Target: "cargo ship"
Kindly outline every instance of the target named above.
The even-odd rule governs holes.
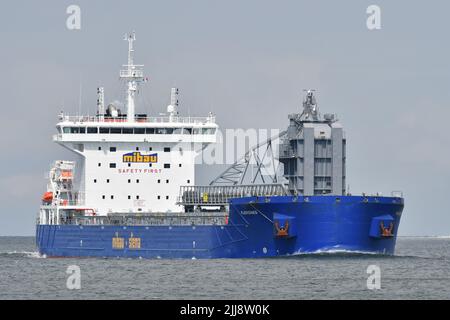
[[[301,112],[290,114],[288,129],[250,149],[238,160],[207,185],[196,185],[195,180],[195,158],[209,145],[216,144],[218,127],[215,116],[211,113],[204,117],[181,116],[179,112],[178,88],[171,88],[170,102],[164,115],[156,116],[135,113],[135,100],[142,83],[146,82],[142,65],[134,64],[134,46],[135,36],[133,32],[125,37],[128,43],[128,62],[119,73],[126,86],[126,114],[115,104],[105,105],[105,90],[101,87],[97,89],[97,111],[95,116],[72,116],[60,113],[53,141],[77,155],[77,161],[59,160],[53,163],[48,174],[47,189],[43,196],[36,224],[36,243],[40,254],[49,257],[121,257],[144,258],[256,258],[289,256],[300,254],[346,252],[370,253],[394,255],[397,233],[404,204],[402,192],[394,192],[391,196],[373,195],[350,195],[346,189],[346,138],[342,127],[335,114],[319,114],[314,90],[307,90]],[[282,174],[263,174],[264,161],[256,155],[252,163],[250,159],[258,148],[271,148],[276,142],[280,143],[277,159],[283,168]],[[257,171],[254,179],[243,178],[251,171]]]

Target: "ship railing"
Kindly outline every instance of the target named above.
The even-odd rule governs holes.
[[[398,190],[394,191],[392,191],[391,194],[392,197],[403,198],[403,192]]]
[[[85,205],[85,201],[81,199],[73,200],[68,200],[62,199],[57,202],[57,203],[60,207],[71,206],[83,206]]]
[[[42,207],[52,207],[57,206],[61,208],[63,208],[67,206],[84,206],[85,204],[85,193],[79,192],[74,193],[72,192],[69,199],[62,199],[60,198],[54,199],[50,202],[44,202],[43,200]],[[61,192],[61,189],[57,190]]]
[[[250,185],[236,185],[226,186],[222,185],[206,186],[181,186],[179,196],[177,200],[177,204],[182,205],[189,205],[193,206],[197,205],[222,206],[227,205],[230,198],[237,198],[255,196],[278,196],[287,195],[288,193],[284,185],[280,184],[252,184]]]
[[[135,122],[140,123],[173,123],[194,124],[215,123],[215,116],[199,117],[166,116],[156,117],[149,117],[135,116]],[[78,123],[78,124],[87,122],[102,123],[124,123],[128,122],[127,118],[123,116],[116,117],[98,116],[66,116],[64,115],[60,117],[61,121],[67,122]]]
[[[133,77],[138,78],[143,78],[144,76],[143,70],[138,69],[134,69],[128,70],[129,69],[125,70],[120,70],[120,77],[127,78]]]
[[[131,215],[97,216],[64,217],[60,218],[60,224],[65,225],[78,225],[82,226],[87,225],[103,225],[126,226],[157,226],[161,225],[170,226],[184,226],[207,225],[224,225],[228,223],[228,213],[224,212],[218,213],[194,213],[172,214],[168,213],[163,215]]]

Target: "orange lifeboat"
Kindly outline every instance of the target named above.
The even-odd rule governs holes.
[[[47,202],[47,203],[52,201],[53,199],[53,193],[51,192],[45,192],[42,198],[42,201]]]
[[[67,180],[68,179],[72,179],[72,171],[67,170],[64,170],[61,172],[61,176],[62,178]]]

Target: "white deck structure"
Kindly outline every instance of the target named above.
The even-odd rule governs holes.
[[[212,114],[205,117],[181,117],[178,112],[178,89],[172,87],[170,103],[167,109],[167,116],[155,117],[135,114],[135,98],[139,84],[145,81],[141,65],[135,65],[133,61],[133,43],[136,37],[132,34],[125,37],[129,44],[128,53],[128,63],[120,73],[120,77],[126,82],[126,114],[122,114],[118,108],[112,105],[105,108],[103,87],[98,89],[97,116],[69,116],[61,113],[57,125],[57,134],[53,136],[54,141],[77,154],[79,159],[76,163],[64,161],[56,161],[50,172],[46,198],[41,206],[40,223],[59,224],[62,211],[72,210],[84,215],[104,216],[110,214],[130,213],[134,214],[156,212],[182,212],[182,207],[176,204],[180,186],[195,185],[195,156],[209,144],[216,142],[216,131],[218,127]]]

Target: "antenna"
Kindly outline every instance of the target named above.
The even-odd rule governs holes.
[[[304,89],[302,90],[306,93],[305,97],[303,101],[303,111],[301,115],[300,116],[301,119],[306,120],[311,120],[315,121],[319,120],[319,115],[318,111],[317,102],[314,93],[317,90],[313,89]]]
[[[171,88],[171,100],[170,104],[175,107],[178,107],[179,103],[178,97],[179,91],[179,89],[177,88]]]
[[[81,112],[82,96],[82,86],[81,75],[80,77],[79,94],[78,112],[78,115],[81,116]]]
[[[133,44],[136,39],[134,30],[132,33],[125,35],[124,40],[128,42],[128,64],[122,66],[125,68],[120,71],[120,78],[126,81],[127,85],[127,122],[135,122],[135,97],[138,90],[138,84],[147,80],[143,74],[143,65],[135,65],[133,58],[134,49]]]
[[[104,89],[103,87],[99,87],[98,89],[97,87],[97,116],[102,120],[105,113],[105,107],[104,103],[105,99],[104,93]]]
[[[173,117],[178,115],[178,111],[177,108],[179,104],[178,95],[179,91],[178,88],[171,88],[170,104],[167,108],[167,111],[169,114],[170,121],[173,121]]]
[[[134,31],[130,34],[125,34],[124,39],[126,41],[128,41],[129,48],[128,49],[128,66],[132,66],[133,64],[133,54],[134,50],[133,47],[133,43],[136,39],[135,33]]]

